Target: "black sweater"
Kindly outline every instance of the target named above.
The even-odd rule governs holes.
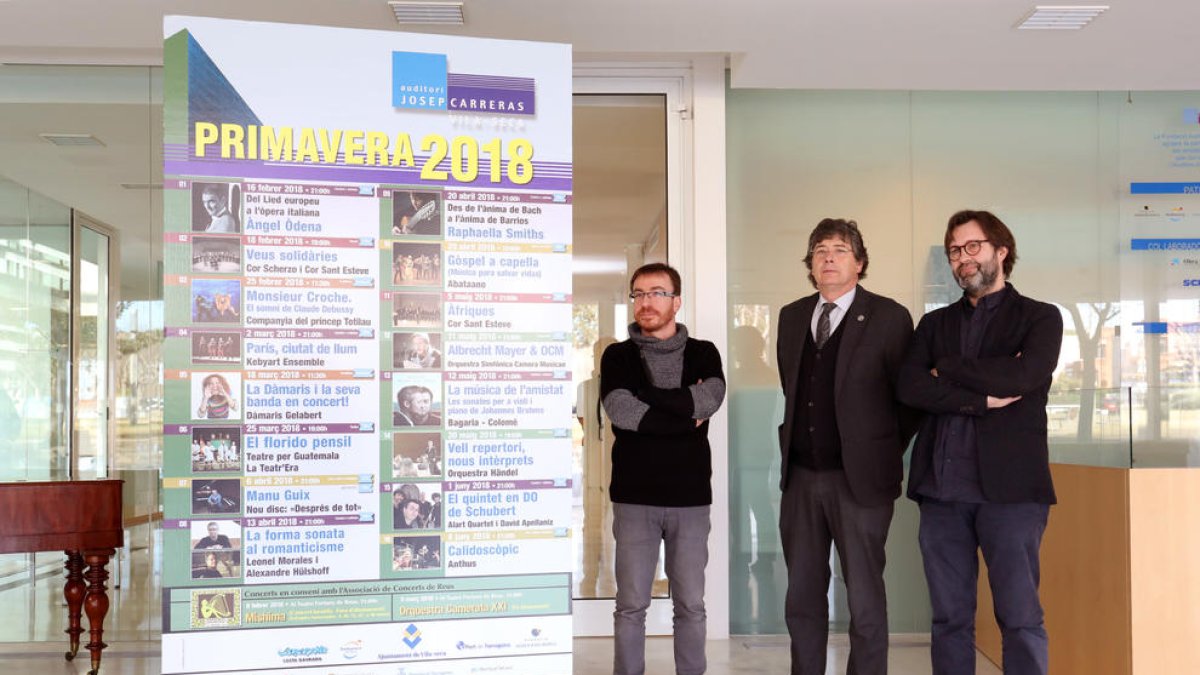
[[[614,428],[610,497],[613,502],[657,506],[683,507],[709,505],[712,501],[711,478],[711,452],[707,436],[709,425],[707,419],[698,426],[693,418],[692,394],[684,384],[715,377],[724,380],[719,352],[711,342],[688,338],[684,350],[683,369],[680,386],[668,389],[652,386],[643,366],[638,346],[629,340],[609,346],[604,352],[601,363],[601,400],[617,389],[625,389],[650,407],[641,420],[636,431]]]

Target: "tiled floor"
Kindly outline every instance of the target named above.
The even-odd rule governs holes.
[[[710,642],[708,646],[709,667],[708,675],[787,673],[788,657],[786,638],[773,637],[735,637],[728,640]],[[0,645],[0,673],[37,673],[41,675],[84,674],[89,668],[86,655],[82,654],[74,663],[65,662],[62,655],[62,645],[48,643],[18,644]],[[107,675],[156,675],[159,671],[158,642],[128,642],[113,644],[105,653],[101,672]],[[895,636],[889,654],[889,674],[894,675],[927,675],[930,671],[927,639],[922,636]],[[600,638],[575,639],[574,675],[599,675],[611,673],[612,645],[611,640]],[[652,638],[647,641],[647,673],[651,675],[674,673],[670,638]],[[827,675],[844,674],[848,648],[844,635],[831,638]],[[998,675],[1002,672],[981,656],[977,665],[976,675]]]

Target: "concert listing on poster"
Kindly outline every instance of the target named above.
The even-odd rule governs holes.
[[[570,46],[182,17],[165,18],[164,248],[165,349],[163,672],[350,673],[423,673],[561,673],[571,668],[571,375],[571,67]]]

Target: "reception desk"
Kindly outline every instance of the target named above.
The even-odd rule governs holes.
[[[1178,675],[1200,673],[1200,495],[1200,468],[1115,468],[1054,464],[1052,470],[1059,502],[1052,510],[1041,550],[1041,594],[1050,641],[1050,673],[1097,675]],[[993,617],[992,600],[982,559],[977,618],[977,642],[981,652],[998,665],[1002,663],[1000,634]]]

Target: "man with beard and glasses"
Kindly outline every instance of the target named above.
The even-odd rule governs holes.
[[[898,391],[902,402],[929,413],[919,431],[911,459],[908,495],[920,504],[919,538],[933,611],[931,654],[934,675],[975,673],[974,629],[979,549],[986,561],[1001,638],[1005,675],[1046,674],[1048,667],[1048,640],[1039,599],[1039,549],[1050,505],[1056,502],[1048,461],[1046,402],[1062,341],[1063,323],[1057,307],[1022,296],[1007,282],[1017,258],[1015,238],[1002,221],[988,211],[960,211],[950,218],[943,242],[953,276],[964,291],[962,300],[923,316],[901,371]]]
[[[649,606],[660,544],[665,541],[665,570],[671,586],[674,615],[674,656],[678,675],[698,675],[706,670],[705,644],[706,622],[704,590],[711,503],[711,452],[707,436],[709,419],[720,407],[726,389],[720,355],[713,343],[690,338],[685,326],[674,321],[681,305],[679,272],[663,263],[650,263],[634,271],[629,287],[635,322],[629,326],[629,339],[609,346],[601,356],[600,399],[614,430],[610,495],[613,506],[613,532],[616,543],[615,574],[617,585],[614,618],[614,675],[640,675],[645,672],[645,615]]]

